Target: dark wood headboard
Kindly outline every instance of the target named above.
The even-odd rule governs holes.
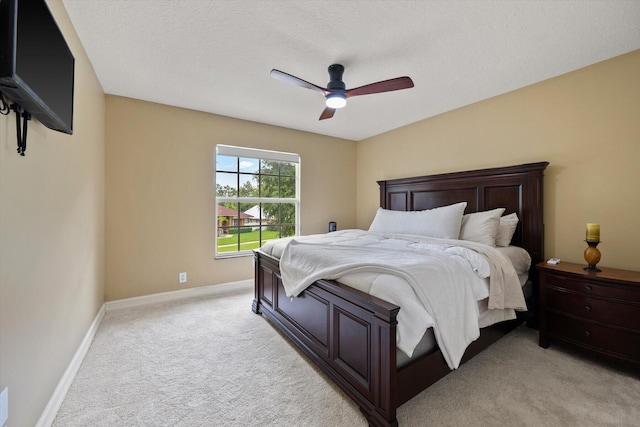
[[[378,181],[380,188],[380,206],[386,209],[407,211],[422,210],[467,201],[466,213],[477,212],[502,207],[506,208],[504,215],[516,212],[520,220],[512,241],[512,245],[521,246],[528,251],[532,259],[532,269],[544,256],[543,195],[543,172],[549,162],[540,162],[513,166],[440,174],[409,178]]]

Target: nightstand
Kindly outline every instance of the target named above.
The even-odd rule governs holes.
[[[600,267],[602,272],[588,272],[583,269],[585,265],[563,262],[553,266],[543,261],[535,266],[540,270],[539,308],[540,312],[539,329],[539,345],[544,348],[548,348],[551,342],[562,343],[597,356],[635,368],[640,368],[640,272]]]

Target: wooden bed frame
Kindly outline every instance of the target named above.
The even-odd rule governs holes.
[[[257,250],[255,254],[255,297],[251,310],[263,315],[287,336],[306,354],[350,397],[356,402],[371,426],[397,426],[396,411],[398,407],[450,372],[451,372],[438,348],[400,368],[396,364],[396,318],[400,307],[337,282],[325,280],[316,281],[298,297],[293,299],[286,297],[281,279],[278,260]],[[428,209],[464,201],[468,203],[466,213],[506,207],[505,214],[516,212],[520,220],[511,244],[528,249],[532,259],[530,277],[534,284],[534,300],[529,302],[529,312],[535,312],[537,276],[534,265],[543,259],[543,172],[548,162],[383,181],[378,181],[380,189],[380,206],[387,209],[407,211]],[[480,338],[472,343],[466,350],[462,364],[506,334],[522,322],[523,316],[516,320],[501,323],[482,329]]]

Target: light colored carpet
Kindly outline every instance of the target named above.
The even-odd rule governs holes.
[[[357,407],[265,319],[251,312],[252,292],[180,301],[150,307],[107,312],[53,426],[344,426],[355,427],[367,425]],[[521,327],[401,407],[397,413],[400,426],[640,426],[640,383],[637,374],[582,357],[553,346],[546,350],[537,346],[537,331]]]

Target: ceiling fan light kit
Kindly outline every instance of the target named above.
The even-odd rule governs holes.
[[[342,78],[344,67],[339,64],[332,64],[328,69],[330,80],[326,88],[323,88],[281,71],[273,69],[270,74],[273,78],[321,93],[326,99],[326,107],[318,120],[324,120],[333,117],[335,109],[341,108],[346,105],[346,99],[350,97],[364,95],[393,91],[414,87],[413,81],[407,76],[386,80],[347,90]]]
[[[338,93],[334,93],[326,96],[326,107],[336,109],[344,107],[346,104],[346,95]]]

